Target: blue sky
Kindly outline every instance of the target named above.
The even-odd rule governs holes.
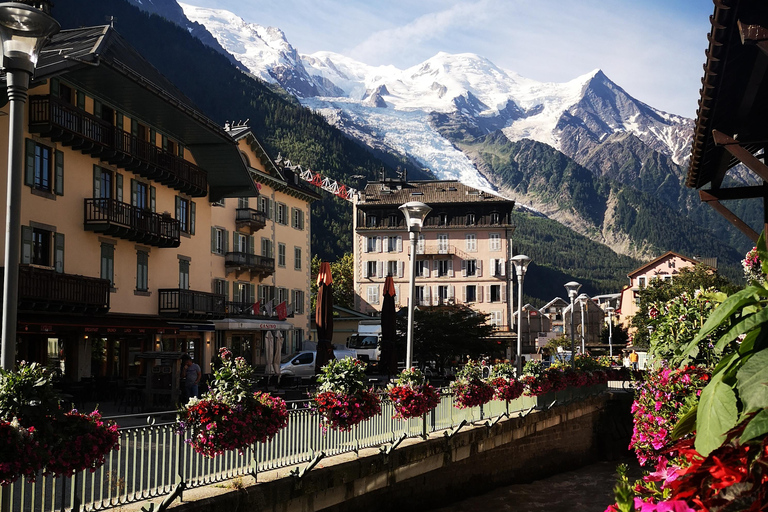
[[[250,22],[282,29],[290,43],[302,54],[324,50],[338,52],[371,65],[391,64],[401,68],[413,66],[442,51],[453,53],[476,53],[489,59],[501,67],[539,81],[563,82],[598,68],[633,96],[659,109],[691,118],[695,117],[711,15],[714,9],[711,0],[393,0],[386,2],[356,0],[181,0],[189,4],[230,10]]]

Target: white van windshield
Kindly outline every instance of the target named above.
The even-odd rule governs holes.
[[[348,346],[353,349],[375,349],[378,344],[378,336],[372,335],[365,336],[357,335],[353,335],[350,339]]]

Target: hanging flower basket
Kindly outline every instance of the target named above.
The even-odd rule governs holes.
[[[116,424],[103,422],[99,413],[95,411],[90,414],[81,414],[74,410],[52,421],[53,428],[59,434],[48,447],[49,453],[49,458],[45,468],[45,474],[51,474],[55,476],[70,476],[80,471],[88,469],[92,472],[105,463],[106,455],[118,446],[119,440],[119,435]]]
[[[505,401],[511,401],[516,399],[521,396],[525,388],[524,384],[514,377],[516,372],[513,365],[509,363],[500,363],[492,367],[489,377],[489,383],[494,389],[494,399]]]
[[[427,382],[422,372],[415,368],[403,370],[397,380],[395,385],[389,385],[388,394],[396,412],[393,418],[405,420],[411,418],[419,417],[434,409],[440,403],[440,393]]]
[[[457,408],[467,408],[483,405],[493,399],[495,389],[487,382],[482,378],[483,374],[483,366],[476,361],[470,360],[457,374],[456,379],[451,385],[451,390],[454,396],[454,403]]]
[[[34,428],[28,429],[19,425],[17,421],[8,422],[0,420],[0,485],[9,485],[23,476],[29,480],[33,480],[37,472],[44,466],[48,453],[44,446],[40,445],[35,434]]]
[[[322,368],[317,380],[319,384],[318,393],[312,397],[313,405],[321,417],[322,425],[324,429],[330,428],[343,431],[349,430],[354,426],[380,413],[381,409],[380,398],[366,387],[365,362],[348,357],[340,360],[332,360]]]
[[[253,368],[240,357],[233,359],[230,351],[226,347],[219,350],[221,365],[212,372],[214,378],[209,392],[199,399],[192,399],[179,411],[177,424],[179,433],[190,435],[186,440],[198,454],[208,457],[213,457],[230,450],[242,451],[257,442],[266,442],[273,438],[288,423],[288,411],[284,401],[267,393],[250,391],[253,381]]]

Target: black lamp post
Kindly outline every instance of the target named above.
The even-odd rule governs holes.
[[[3,300],[2,335],[2,369],[12,370],[15,363],[18,287],[18,268],[20,256],[20,202],[24,157],[23,146],[24,122],[24,107],[31,77],[35,70],[41,48],[48,38],[59,31],[60,26],[50,15],[50,2],[46,1],[24,2],[0,2],[0,43],[2,47],[2,60],[0,65],[6,74],[7,92],[10,106],[7,181],[7,200]]]

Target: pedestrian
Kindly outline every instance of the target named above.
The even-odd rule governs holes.
[[[183,367],[182,371],[184,376],[185,393],[184,400],[185,404],[191,398],[197,398],[199,395],[199,383],[202,375],[200,366],[193,361],[189,354],[184,354],[182,357]]]
[[[634,349],[633,349],[629,356],[630,365],[633,370],[637,370],[638,366],[639,356]]]

